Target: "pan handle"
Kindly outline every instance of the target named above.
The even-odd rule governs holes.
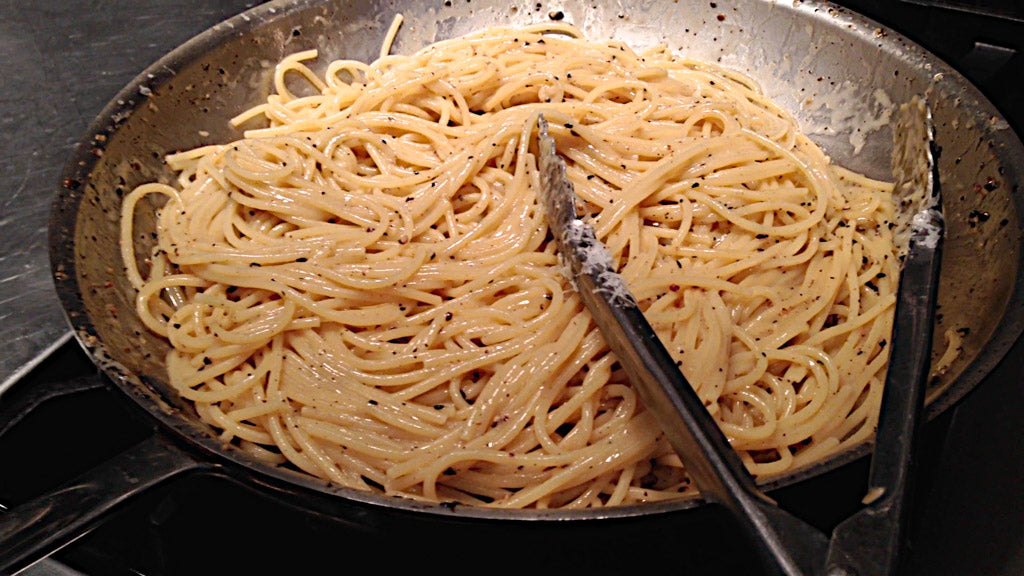
[[[154,430],[153,434],[54,490],[0,513],[0,575],[14,574],[63,547],[89,531],[106,514],[133,497],[184,473],[215,468],[214,464],[202,462],[178,447],[168,438]],[[103,384],[101,380],[85,378],[65,383],[63,390],[43,390],[18,403],[19,415],[52,398],[93,389]],[[15,410],[5,399],[3,413]],[[0,426],[0,435],[10,429],[10,425]]]

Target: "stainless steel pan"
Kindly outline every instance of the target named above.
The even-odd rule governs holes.
[[[941,350],[947,328],[965,335],[958,359],[931,383],[927,413],[931,419],[959,401],[991,371],[1021,333],[1024,322],[1024,248],[1022,235],[1024,147],[999,112],[957,72],[906,38],[863,17],[823,2],[751,0],[602,2],[571,0],[550,3],[533,1],[293,0],[266,3],[212,28],[152,65],[117,95],[94,122],[65,166],[51,221],[51,258],[55,285],[78,340],[117,389],[155,423],[152,437],[61,489],[0,516],[0,572],[17,568],[79,535],[125,499],[183,473],[224,474],[331,514],[375,523],[380,513],[398,522],[422,518],[486,524],[582,522],[688,514],[701,507],[698,500],[585,511],[506,511],[416,503],[334,487],[288,469],[268,467],[217,441],[210,430],[166,384],[162,360],[167,346],[147,331],[133,314],[133,291],[123,274],[117,246],[121,196],[140,182],[172,178],[161,159],[167,152],[240,137],[225,120],[268,95],[273,64],[288,53],[316,47],[322,64],[334,58],[374,59],[393,16],[400,11],[406,19],[392,51],[409,52],[427,43],[497,24],[524,24],[552,18],[572,22],[594,38],[617,37],[637,47],[661,42],[693,56],[717,61],[750,75],[791,112],[837,162],[875,177],[888,178],[891,105],[923,92],[931,102],[942,152],[940,160],[948,223],[936,322],[936,354]],[[774,479],[762,488],[770,490],[818,476],[864,456],[871,447],[866,444],[810,468]]]

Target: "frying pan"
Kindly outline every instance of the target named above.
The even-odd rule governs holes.
[[[619,38],[638,48],[660,42],[691,56],[716,61],[754,77],[776,101],[795,114],[803,127],[836,162],[876,178],[887,178],[890,139],[888,121],[891,105],[917,93],[927,93],[935,114],[948,225],[935,333],[953,330],[963,336],[962,350],[954,362],[934,378],[928,393],[928,419],[943,413],[979,384],[1018,338],[1024,324],[1024,289],[1020,184],[1024,147],[999,112],[957,72],[906,38],[859,15],[827,3],[757,0],[600,2],[450,1],[293,0],[266,3],[210,29],[155,63],[115,96],[89,129],[65,165],[51,220],[51,260],[55,286],[77,339],[112,385],[154,424],[153,436],[59,489],[0,516],[0,570],[14,570],[78,536],[129,497],[185,473],[220,474],[350,522],[374,524],[432,519],[484,526],[513,524],[590,526],[626,519],[698,514],[703,504],[695,499],[601,510],[509,511],[419,503],[335,487],[287,468],[268,467],[218,439],[167,385],[162,362],[167,345],[148,332],[134,315],[133,291],[123,274],[117,247],[120,197],[141,182],[173,179],[161,159],[168,152],[240,137],[225,120],[268,95],[273,64],[289,53],[316,47],[322,64],[338,57],[373,60],[394,14],[406,17],[392,52],[407,53],[426,44],[488,26],[562,19],[578,26],[591,38]],[[766,492],[818,476],[865,456],[871,447],[863,445],[805,469],[765,481]],[[943,338],[936,337],[935,357],[943,351]],[[152,229],[153,222],[138,222],[141,232]]]

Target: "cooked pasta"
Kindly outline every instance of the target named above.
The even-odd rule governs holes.
[[[152,183],[137,187],[123,202],[122,249],[143,322],[173,346],[166,360],[169,382],[223,439],[270,463],[288,465],[342,486],[425,500],[511,508],[597,507],[656,501],[694,494],[684,468],[645,409],[562,272],[537,197],[535,118],[543,112],[595,230],[659,336],[751,472],[762,480],[790,471],[867,440],[873,434],[887,360],[898,272],[891,231],[891,186],[839,168],[747,76],[657,47],[638,52],[620,42],[587,40],[569,24],[549,23],[525,28],[494,28],[428,46],[412,55],[382,54],[374,63],[339,60],[314,74],[315,51],[297,53],[278,63],[274,95],[234,120],[248,129],[238,141],[172,154],[166,160],[180,175],[174,186]],[[167,198],[157,210],[157,240],[147,261],[136,264],[133,220],[149,194]]]

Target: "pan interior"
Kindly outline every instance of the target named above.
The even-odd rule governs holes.
[[[1015,194],[1024,160],[1021,143],[1000,114],[960,75],[898,34],[856,15],[821,3],[742,0],[715,3],[650,0],[626,4],[568,0],[557,3],[513,1],[440,2],[337,0],[270,2],[216,26],[153,65],[116,96],[93,125],[66,167],[52,222],[52,257],[57,288],[80,341],[120,387],[148,410],[197,445],[260,474],[324,492],[338,492],[322,483],[253,462],[241,452],[220,445],[190,407],[168,388],[162,362],[168,346],[142,326],[134,311],[134,291],[124,275],[118,248],[120,202],[124,194],[143,182],[174,179],[162,160],[167,153],[241,137],[226,120],[269,95],[274,64],[289,53],[318,48],[320,67],[335,58],[373,60],[396,13],[405,18],[391,52],[408,53],[430,43],[494,25],[519,25],[554,20],[575,24],[590,38],[618,38],[637,48],[662,43],[684,54],[721,63],[755,78],[770,96],[795,115],[803,127],[837,163],[874,177],[888,179],[892,106],[920,92],[930,98],[941,148],[940,169],[948,227],[940,287],[934,358],[937,362],[946,348],[946,335],[959,340],[959,354],[932,382],[928,397],[931,417],[949,407],[980,382],[1020,334],[1022,322],[1020,197]],[[766,488],[782,486],[828,470],[867,452],[866,447],[770,482]],[[140,215],[135,232],[146,239],[153,230],[153,220]],[[347,497],[395,505],[393,501],[342,491]],[[563,518],[570,514],[551,512],[537,516]]]

